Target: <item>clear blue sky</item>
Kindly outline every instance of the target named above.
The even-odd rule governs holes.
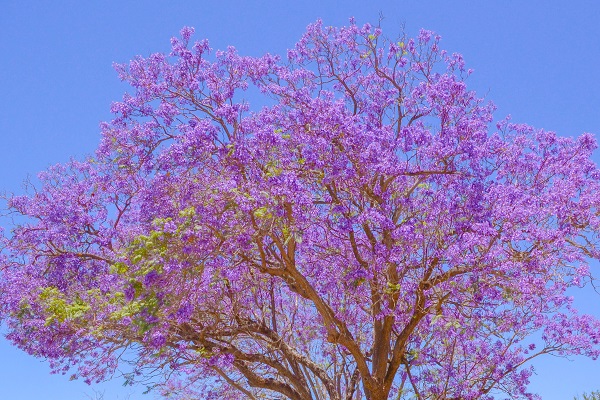
[[[328,25],[344,25],[351,15],[359,21],[377,23],[380,12],[384,15],[383,29],[390,35],[398,33],[403,23],[408,34],[414,35],[421,27],[434,30],[442,35],[444,49],[464,54],[468,66],[476,71],[469,81],[469,86],[498,105],[497,120],[510,113],[514,121],[527,123],[566,135],[578,135],[585,131],[600,134],[600,23],[600,1],[402,1],[327,1],[227,1],[32,1],[2,0],[0,9],[0,189],[20,193],[22,180],[55,163],[92,153],[99,139],[98,122],[112,118],[108,111],[111,101],[119,99],[126,87],[119,82],[111,66],[113,61],[126,62],[136,55],[169,50],[169,40],[184,25],[195,26],[197,38],[207,37],[215,49],[234,44],[242,54],[257,55],[267,52],[283,54],[302,34],[307,24],[321,17]],[[19,400],[80,400],[94,395],[93,389],[80,382],[69,382],[65,377],[49,375],[48,365],[13,348],[1,337],[0,342],[0,399]],[[535,362],[537,373],[530,386],[546,399],[571,399],[575,394],[600,388],[600,363],[577,358],[572,361],[549,357]],[[105,400],[153,398],[139,394],[143,391],[123,388],[119,380],[95,389],[105,392]],[[600,297],[595,294],[575,292],[576,302],[586,312],[600,315]]]

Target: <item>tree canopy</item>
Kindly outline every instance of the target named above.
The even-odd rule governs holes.
[[[8,197],[8,211],[18,217],[2,238],[0,285],[0,317],[9,329],[8,339],[29,353],[49,359],[53,369],[92,381],[108,379],[127,363],[127,382],[148,381],[169,398],[244,399],[490,399],[501,392],[514,398],[536,398],[526,390],[532,371],[528,361],[542,354],[599,356],[600,322],[593,317],[578,314],[565,290],[592,281],[587,262],[598,257],[600,172],[590,158],[597,144],[590,133],[572,139],[505,119],[493,125],[494,106],[467,89],[468,71],[461,56],[440,50],[440,37],[423,29],[416,38],[386,38],[379,27],[351,23],[345,28],[313,23],[286,56],[241,57],[234,48],[213,52],[206,41],[192,42],[193,29],[184,27],[168,55],[158,53],[115,67],[132,89],[112,107],[115,119],[102,125],[102,140],[93,158],[57,165],[39,175],[40,184],[27,195]]]

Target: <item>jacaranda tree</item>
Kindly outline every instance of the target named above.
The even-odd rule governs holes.
[[[351,24],[340,29],[314,23],[287,56],[242,57],[232,48],[212,54],[207,41],[191,42],[192,29],[184,28],[169,55],[155,54],[116,68],[133,89],[112,107],[116,119],[102,126],[102,141],[94,157],[53,167],[39,176],[40,182],[27,196],[9,196],[8,208],[16,223],[4,234],[0,281],[0,313],[13,343],[32,354],[49,359],[53,368],[92,381],[110,378],[123,367],[128,381],[147,381],[165,396],[188,399],[488,399],[500,394],[514,398],[534,398],[525,387],[532,372],[529,361],[540,354],[599,356],[600,321],[576,312],[565,290],[591,281],[587,261],[599,258],[600,172],[590,158],[597,142],[589,133],[573,140],[506,120],[492,126],[493,107],[465,87],[468,74],[461,56],[440,50],[439,37],[422,30],[417,39],[383,37],[380,28]]]

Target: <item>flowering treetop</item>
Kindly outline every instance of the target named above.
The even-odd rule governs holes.
[[[9,197],[9,211],[25,217],[4,236],[0,278],[0,314],[14,343],[34,355],[50,359],[54,370],[66,372],[73,364],[87,381],[107,379],[128,361],[127,380],[148,380],[165,395],[226,399],[248,398],[331,399],[488,399],[501,392],[516,398],[533,398],[526,388],[532,370],[524,364],[540,354],[599,356],[600,321],[577,313],[565,291],[592,279],[586,262],[598,258],[600,172],[590,158],[597,142],[587,133],[574,140],[505,120],[491,127],[493,107],[465,87],[466,70],[461,56],[440,50],[438,36],[423,30],[416,39],[384,37],[380,29],[351,23],[347,28],[324,27],[320,21],[312,25],[284,60],[271,54],[256,58],[239,56],[233,47],[212,54],[207,41],[191,43],[192,28],[183,28],[169,55],[155,54],[116,68],[133,90],[112,106],[116,119],[102,125],[102,141],[94,157],[53,167],[39,176],[42,185],[30,195]]]

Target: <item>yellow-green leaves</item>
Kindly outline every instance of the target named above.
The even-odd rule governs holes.
[[[27,300],[26,299],[22,299],[19,303],[19,308],[17,313],[16,314],[17,318],[21,320],[26,318],[31,315],[31,306]]]
[[[273,215],[269,212],[267,207],[261,207],[253,211],[254,218],[255,217],[261,219],[265,218],[269,218]]]
[[[235,148],[234,144],[230,144],[226,145],[226,148],[229,149],[227,156],[229,157],[229,156],[233,155],[233,154],[235,150]]]
[[[196,210],[194,206],[190,206],[179,212],[179,217],[186,218],[191,218],[195,216],[196,214]]]
[[[115,320],[119,320],[128,317],[132,317],[136,315],[141,311],[143,307],[141,302],[137,301],[132,301],[125,304],[121,308],[114,312],[110,314],[111,319]]]
[[[165,273],[165,264],[171,260],[182,259],[186,256],[182,249],[185,244],[193,240],[193,236],[196,211],[195,207],[191,206],[179,211],[176,217],[160,218],[154,219],[152,223],[154,229],[147,233],[136,237],[121,255],[125,261],[115,262],[110,268],[111,273],[119,275],[132,292],[128,300],[123,292],[118,292],[110,296],[105,296],[102,303],[109,308],[110,319],[118,321],[129,317],[142,333],[151,328],[152,323],[148,322],[148,316],[159,316],[161,312],[161,307],[168,303],[168,299],[159,299],[159,291],[151,284],[152,280],[158,279]]]
[[[399,284],[394,284],[390,282],[387,282],[386,288],[384,290],[385,293],[389,294],[393,294],[399,292],[401,288],[401,285]]]
[[[111,274],[115,274],[122,275],[128,272],[129,268],[130,267],[126,264],[122,262],[118,262],[112,265],[111,264],[109,271]]]
[[[279,176],[283,171],[281,167],[280,169],[279,162],[275,160],[270,160],[272,161],[267,162],[265,166],[265,175],[268,177],[274,177]]]
[[[408,53],[405,49],[405,43],[402,41],[401,41],[397,43],[398,45],[402,50],[402,55],[407,55]]]
[[[195,350],[195,351],[200,357],[205,358],[209,358],[214,354],[208,350],[204,347],[197,347],[193,349]]]
[[[90,305],[87,304],[78,297],[73,301],[68,301],[63,293],[57,287],[47,287],[42,289],[39,295],[40,304],[43,306],[47,316],[45,321],[46,327],[56,321],[60,323],[64,322],[67,320],[74,320],[84,316],[86,312],[90,309]]]

